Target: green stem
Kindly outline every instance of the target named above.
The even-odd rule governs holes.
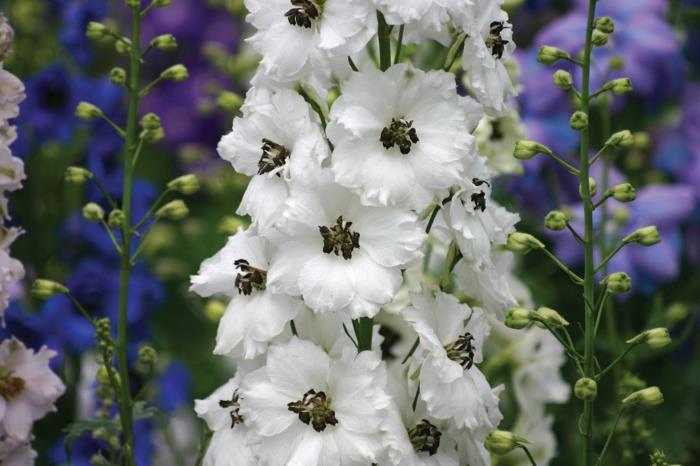
[[[537,464],[534,458],[529,450],[526,446],[522,445],[520,445],[520,447],[525,453],[530,461],[531,465],[533,466],[537,466]]]
[[[132,231],[135,232],[137,231],[148,221],[158,208],[159,205],[170,191],[169,189],[165,189],[149,209],[145,215],[141,218],[137,224],[132,227]]]
[[[400,62],[403,44],[403,40],[405,29],[405,25],[401,25],[399,31],[397,46],[395,53],[394,61],[394,65]]]
[[[377,16],[379,28],[378,31],[378,37],[380,57],[380,68],[383,72],[390,68],[392,63],[390,45],[390,28],[387,24],[382,12],[377,11]]]
[[[541,251],[546,255],[563,271],[568,275],[573,282],[579,285],[583,284],[584,280],[575,273],[570,269],[562,262],[555,255],[545,248],[542,248]]]
[[[594,272],[598,272],[606,268],[608,264],[615,256],[626,244],[627,243],[621,243],[607,255],[599,265],[595,267]]]
[[[201,438],[197,457],[195,462],[195,466],[202,466],[206,452],[211,441],[214,432],[205,427],[206,429]]]
[[[141,240],[136,250],[130,259],[132,266],[135,265],[136,261],[143,251],[146,245],[154,226],[157,223],[158,219],[157,217],[149,227],[148,230],[141,236]]]
[[[104,218],[101,218],[100,221],[109,237],[116,250],[118,254],[122,254],[122,249],[120,245],[118,243],[112,231],[110,226],[105,222]]]
[[[117,209],[118,207],[116,203],[112,197],[110,196],[105,187],[94,175],[91,179],[103,195],[109,204],[112,209]]]
[[[125,137],[126,134],[124,130],[112,120],[110,118],[103,114],[102,113],[99,117],[115,130],[119,136],[124,137]]]
[[[612,363],[596,375],[595,379],[600,381],[605,374],[616,366],[620,361],[626,357],[628,353],[634,349],[635,345],[629,345]]]
[[[612,428],[609,433],[603,448],[599,457],[596,463],[596,466],[602,465],[602,461],[607,450],[611,442],[620,420],[624,411],[624,406],[619,411],[615,420]]]

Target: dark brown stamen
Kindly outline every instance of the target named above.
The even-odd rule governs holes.
[[[442,435],[438,428],[427,420],[424,419],[414,427],[408,431],[410,441],[417,452],[428,452],[430,456],[435,455],[439,449],[441,436]]]
[[[344,222],[342,215],[336,220],[336,224],[330,227],[324,226],[318,226],[323,240],[323,252],[329,254],[333,253],[338,256],[342,254],[342,257],[347,260],[352,259],[352,254],[355,248],[360,248],[359,239],[360,241],[360,234],[356,232],[351,231],[352,222]]]
[[[317,392],[312,389],[305,393],[302,399],[298,401],[288,403],[288,410],[294,413],[298,414],[300,421],[307,425],[311,425],[315,431],[320,432],[324,431],[329,425],[333,426],[337,425],[338,421],[335,416],[335,412],[331,408],[331,401],[323,391]]]
[[[219,400],[219,406],[224,409],[228,409],[231,408],[230,414],[231,420],[231,429],[233,429],[236,425],[244,423],[244,418],[240,414],[240,404],[239,399],[238,390],[235,390],[232,396],[231,400]]]
[[[291,4],[295,7],[287,11],[285,15],[291,25],[307,28],[311,28],[313,19],[314,21],[320,16],[322,9],[322,2],[309,0],[291,0]]]
[[[401,118],[399,119],[392,119],[391,125],[389,127],[385,127],[381,133],[380,140],[385,148],[388,149],[398,146],[402,154],[406,155],[410,153],[412,145],[420,141],[415,128],[413,128],[413,121],[407,121]]]
[[[474,338],[470,333],[466,333],[460,336],[456,341],[445,346],[448,358],[458,363],[466,370],[470,369],[474,363],[475,352],[474,343]]]
[[[14,377],[12,372],[0,374],[0,396],[7,401],[11,401],[21,394],[26,389],[26,383],[24,379],[18,377]]]
[[[289,151],[287,150],[285,146],[278,144],[268,139],[263,139],[262,152],[262,156],[258,163],[258,175],[269,173],[278,168],[284,166],[290,155]]]
[[[234,262],[235,267],[241,271],[235,278],[235,286],[239,293],[247,296],[252,294],[253,290],[264,290],[266,285],[266,279],[267,271],[252,267],[246,259],[239,259]]]
[[[491,51],[493,56],[499,59],[501,59],[505,50],[505,46],[510,43],[501,37],[502,30],[510,28],[504,24],[504,22],[495,21],[490,24],[490,32],[489,36],[486,40],[486,45]]]
[[[486,209],[486,195],[484,191],[482,191],[478,193],[473,193],[471,196],[471,200],[474,205],[475,210],[481,210],[483,213]]]

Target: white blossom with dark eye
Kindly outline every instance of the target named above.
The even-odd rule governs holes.
[[[448,46],[451,40],[450,31],[451,16],[460,5],[459,0],[374,0],[378,9],[384,14],[388,24],[396,26],[405,25],[404,43],[418,43],[432,39]]]

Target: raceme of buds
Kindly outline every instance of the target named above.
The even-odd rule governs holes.
[[[123,228],[126,222],[126,217],[124,212],[120,209],[114,209],[109,213],[107,222],[110,227],[115,228]]]
[[[540,240],[529,234],[519,232],[515,232],[509,235],[505,248],[511,252],[520,253],[526,253],[532,250],[543,249],[545,246]]]
[[[505,325],[510,328],[515,329],[522,329],[528,326],[532,321],[531,315],[534,312],[526,308],[522,308],[518,307],[509,310],[505,318]]]
[[[104,212],[103,208],[99,205],[93,202],[92,202],[85,205],[82,210],[82,214],[85,219],[92,222],[97,222],[101,221],[104,217]]]
[[[582,130],[587,128],[589,123],[589,119],[587,114],[582,111],[577,111],[573,113],[570,119],[570,127],[575,130]]]
[[[196,193],[200,188],[199,179],[193,174],[187,174],[174,179],[167,184],[167,188],[185,195],[190,195]]]
[[[78,105],[75,111],[75,115],[79,118],[88,121],[101,117],[103,114],[101,110],[96,106],[90,103],[82,101]]]
[[[569,325],[569,322],[565,319],[555,310],[550,308],[544,307],[540,307],[532,315],[536,325],[543,327],[560,328]]]
[[[614,94],[619,96],[631,93],[633,90],[631,79],[627,77],[615,79],[609,82],[604,85],[603,89],[612,91]]]
[[[595,24],[595,29],[604,33],[608,34],[612,34],[615,29],[615,22],[611,17],[607,16],[603,16],[596,19]]]
[[[632,286],[631,279],[627,273],[623,272],[616,272],[611,274],[603,280],[602,284],[606,286],[607,291],[612,294],[620,294],[628,292]]]
[[[186,80],[189,76],[187,68],[181,64],[177,64],[168,68],[161,73],[161,78],[174,81],[175,82],[180,82]]]
[[[30,292],[33,297],[40,299],[47,299],[55,295],[61,294],[65,294],[69,292],[68,288],[57,282],[45,279],[38,279],[33,282]]]
[[[176,50],[178,46],[176,38],[171,34],[164,34],[156,37],[151,40],[150,45],[163,51],[172,51]]]
[[[79,184],[83,184],[93,178],[94,174],[90,171],[81,167],[71,166],[66,169],[65,173],[64,178],[67,183]]]
[[[638,391],[631,394],[622,400],[622,405],[624,408],[635,407],[639,407],[645,409],[651,409],[660,406],[664,401],[663,395],[660,389],[656,386],[652,386]]]
[[[502,455],[522,446],[530,443],[530,441],[523,437],[506,431],[496,430],[488,434],[484,445],[488,451],[494,454]]]
[[[188,215],[189,211],[185,203],[182,200],[178,199],[169,202],[157,210],[156,214],[155,214],[157,218],[165,219],[169,220],[176,221],[180,220],[184,218]]]
[[[592,34],[592,44],[597,47],[605,46],[608,42],[609,34],[604,32],[597,29],[595,29]]]
[[[650,349],[655,350],[663,349],[672,343],[672,341],[668,329],[664,328],[655,328],[643,332],[635,337],[627,341],[628,344],[635,345],[646,344]]]
[[[656,226],[646,226],[638,229],[628,235],[622,240],[624,244],[636,243],[645,246],[652,246],[659,243],[661,240],[658,230]]]
[[[606,145],[617,149],[621,149],[630,147],[634,145],[635,140],[633,134],[628,130],[623,130],[612,134],[608,140],[607,139]]]
[[[636,198],[636,189],[629,183],[624,183],[614,186],[611,190],[611,194],[614,199],[619,202],[625,203],[634,201]]]
[[[551,46],[542,46],[538,52],[537,58],[538,62],[546,65],[550,65],[555,63],[560,60],[565,59],[571,59],[570,54],[563,50],[559,48]]]
[[[596,195],[597,193],[597,183],[595,179],[591,177],[589,177],[589,192],[591,197]],[[583,186],[579,186],[579,193],[581,197],[584,197],[584,193]]]
[[[109,77],[112,83],[116,85],[124,85],[126,82],[126,72],[124,68],[118,67],[114,67],[110,72]]]
[[[514,158],[521,160],[528,160],[539,154],[544,154],[551,155],[552,151],[546,146],[541,144],[534,141],[526,140],[521,140],[516,143],[514,154]]]
[[[565,70],[559,69],[554,73],[553,77],[553,81],[555,85],[561,89],[565,90],[569,90],[573,88],[573,79],[571,73]]]
[[[578,399],[586,401],[595,399],[597,395],[597,385],[596,381],[590,378],[581,378],[575,383],[574,390],[575,395]]]
[[[568,221],[568,217],[564,212],[558,211],[551,211],[546,215],[544,223],[546,228],[553,231],[561,231],[566,229]]]

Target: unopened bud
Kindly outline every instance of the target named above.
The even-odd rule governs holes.
[[[624,183],[616,185],[612,188],[611,193],[613,198],[619,202],[625,203],[634,201],[636,198],[636,189],[629,183]]]
[[[187,68],[181,64],[177,64],[168,68],[161,73],[161,77],[164,79],[171,80],[176,82],[180,82],[186,80],[189,76]]]
[[[531,315],[533,311],[525,308],[521,308],[517,307],[509,310],[505,318],[505,325],[510,328],[515,329],[522,329],[528,326],[532,321]]]
[[[573,113],[570,119],[570,127],[575,130],[582,130],[587,128],[589,123],[589,119],[587,114],[582,111],[577,111]]]
[[[93,173],[88,170],[81,167],[71,166],[66,169],[65,173],[64,178],[67,183],[79,184],[83,184],[88,181],[94,176]]]
[[[181,200],[177,199],[170,202],[161,207],[156,213],[156,217],[158,218],[176,221],[180,220],[184,218],[188,215],[189,211],[185,203]]]
[[[596,381],[590,378],[581,378],[575,383],[574,390],[575,395],[578,399],[586,401],[595,399],[597,395],[597,385]]]
[[[151,40],[150,44],[151,46],[167,52],[176,50],[178,46],[176,38],[171,34],[164,34],[156,37]]]
[[[645,409],[651,409],[660,406],[665,401],[662,393],[658,387],[653,386],[638,391],[631,394],[622,400],[622,404],[624,408],[635,407],[639,407]]]
[[[651,145],[651,141],[650,137],[648,133],[643,131],[633,133],[634,143],[634,148],[641,150],[648,150]]]
[[[554,73],[553,77],[553,81],[555,85],[561,89],[565,90],[569,90],[573,88],[573,79],[571,73],[565,70],[559,69]]]
[[[119,375],[113,368],[104,366],[100,366],[97,372],[96,377],[97,381],[102,385],[108,386],[111,385],[111,381],[110,374],[118,385],[120,381]]]
[[[596,195],[597,193],[597,183],[594,178],[590,177],[589,178],[589,193],[591,197]],[[583,186],[579,185],[579,193],[581,197],[584,197],[584,191]]]
[[[47,299],[55,295],[61,294],[65,294],[69,292],[68,288],[57,282],[45,279],[38,279],[34,281],[30,290],[31,295],[38,299]]]
[[[553,231],[560,231],[564,230],[567,226],[568,220],[568,216],[564,212],[558,211],[551,211],[546,215],[544,223],[546,228]]]
[[[658,230],[656,226],[646,226],[638,229],[628,235],[623,239],[623,243],[628,244],[633,243],[637,243],[644,246],[652,246],[659,243],[661,240]]]
[[[206,304],[204,308],[204,313],[208,320],[212,322],[218,322],[223,316],[226,310],[226,305],[220,301],[215,299],[210,299]]]
[[[519,232],[515,232],[510,234],[507,240],[506,249],[512,252],[519,253],[526,253],[532,250],[543,249],[545,246],[540,240],[529,234]]]
[[[158,8],[162,8],[170,6],[172,2],[172,0],[154,0],[153,2],[154,6]]]
[[[104,212],[103,208],[99,205],[93,202],[92,202],[85,205],[82,210],[82,214],[85,219],[92,222],[97,222],[101,221],[104,217]]]
[[[240,95],[233,92],[228,91],[224,91],[219,94],[217,101],[217,105],[221,108],[229,112],[234,113],[238,112],[242,106],[244,102]]]
[[[533,318],[538,326],[543,327],[548,326],[552,328],[559,328],[564,327],[569,325],[569,322],[565,319],[555,310],[550,308],[545,307],[541,307],[534,312]]]
[[[108,28],[104,24],[97,22],[92,21],[87,24],[86,29],[86,36],[91,39],[99,39],[103,37],[108,34]]]
[[[75,115],[79,118],[84,120],[89,121],[102,116],[102,111],[96,106],[90,103],[82,101],[78,105],[75,111]]]
[[[595,22],[595,29],[604,33],[608,34],[612,34],[615,29],[615,22],[611,17],[607,16],[602,16],[604,17],[597,18]]]
[[[544,154],[551,155],[552,151],[544,145],[534,141],[526,140],[517,141],[514,152],[514,158],[521,160],[528,160],[539,154]]]
[[[126,222],[126,217],[124,212],[120,209],[114,209],[109,213],[108,218],[108,225],[113,228],[123,228]]]
[[[124,68],[118,67],[114,67],[110,72],[109,77],[112,83],[120,86],[126,84],[126,72]]]
[[[618,55],[612,57],[609,62],[609,68],[612,70],[619,70],[623,69],[625,65],[625,61],[623,57]]]
[[[108,466],[112,463],[100,453],[94,453],[90,458],[90,465],[93,466]]]
[[[157,352],[153,347],[149,346],[142,346],[139,350],[138,355],[138,359],[141,364],[149,366],[154,364],[157,359]]]
[[[563,50],[559,48],[551,46],[542,46],[538,52],[537,58],[538,62],[546,65],[550,65],[555,63],[560,60],[565,59],[571,59],[570,54]]]
[[[631,79],[627,77],[615,79],[605,84],[604,88],[613,92],[614,94],[619,96],[631,93],[633,90]]]
[[[130,40],[125,38],[121,38],[121,39],[116,41],[115,44],[115,49],[117,53],[124,55],[129,54],[131,51],[131,44]]]
[[[663,349],[672,343],[672,341],[668,329],[664,328],[655,328],[646,331],[627,341],[627,344],[634,345],[646,344],[650,349],[655,350]]]
[[[159,117],[154,113],[146,113],[142,118],[140,122],[141,128],[148,130],[155,130],[161,128],[161,121]]]
[[[165,135],[163,128],[158,128],[151,130],[143,130],[140,134],[140,138],[147,142],[151,143],[155,143],[160,141],[164,139]]]
[[[167,184],[167,188],[185,195],[190,195],[196,193],[200,188],[199,179],[193,174],[187,174],[174,179]]]
[[[488,435],[485,441],[484,445],[487,450],[493,454],[502,455],[522,446],[530,443],[530,441],[525,438],[507,431],[495,430]]]
[[[611,135],[605,144],[614,148],[621,149],[631,147],[634,143],[634,138],[632,134],[629,130],[622,130]]]
[[[237,233],[239,229],[246,226],[246,222],[241,219],[237,217],[231,216],[225,216],[219,224],[218,228],[218,232],[231,236]]]
[[[616,272],[611,274],[603,280],[602,284],[606,286],[607,291],[612,294],[620,294],[628,292],[631,289],[632,285],[631,279],[627,273],[623,272]]]
[[[684,320],[688,317],[689,313],[689,309],[685,304],[679,303],[673,303],[666,309],[665,313],[667,317],[672,323],[676,323],[680,322]]]
[[[605,46],[608,42],[609,34],[601,31],[597,29],[595,29],[592,34],[591,41],[592,39],[592,44],[597,47]]]
[[[127,7],[140,7],[140,0],[125,0],[125,3]]]

